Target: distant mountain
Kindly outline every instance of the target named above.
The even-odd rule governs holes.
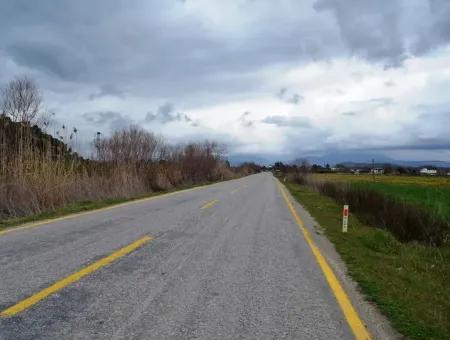
[[[305,158],[309,163],[314,164],[322,165],[329,164],[333,166],[336,164],[350,163],[354,164],[365,163],[372,163],[372,159],[377,163],[392,163],[393,160],[383,155],[377,154],[371,154],[353,153],[347,152],[343,153],[339,152],[325,154],[319,157],[315,156],[306,156]]]
[[[253,162],[260,165],[271,165],[278,161],[288,164],[300,164],[301,160],[305,159],[311,164],[325,165],[328,164],[331,166],[338,164],[343,164],[348,167],[372,167],[372,159],[374,160],[375,166],[380,167],[386,164],[409,167],[421,167],[430,166],[442,168],[450,168],[450,161],[431,160],[409,161],[393,159],[381,154],[377,153],[349,152],[340,152],[339,151],[326,153],[321,156],[309,155],[311,156],[300,157],[296,160],[286,160],[286,156],[280,156],[269,154],[265,155],[257,154],[232,154],[227,157],[231,165],[236,166],[246,162]]]
[[[430,166],[444,168],[450,167],[450,162],[446,161],[432,160],[408,161],[400,160],[396,160],[380,154],[374,154],[343,152],[335,152],[333,153],[328,153],[320,157],[310,156],[303,157],[310,163],[313,164],[323,165],[328,164],[333,165],[338,164],[343,164],[349,167],[362,166],[372,166],[372,158],[376,165],[390,164],[394,165],[412,167],[417,167]]]
[[[446,161],[430,160],[432,161],[401,161],[395,160],[393,164],[405,166],[414,167],[431,166],[439,168],[450,168],[450,162]]]

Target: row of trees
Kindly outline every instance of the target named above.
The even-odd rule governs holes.
[[[275,171],[285,173],[305,173],[309,172],[314,173],[354,173],[363,174],[374,173],[373,169],[383,169],[383,174],[390,175],[421,175],[420,170],[424,167],[402,166],[386,163],[364,164],[365,163],[355,164],[341,164],[339,163],[332,167],[328,164],[323,165],[313,164],[312,165],[306,160],[297,159],[293,164],[285,164],[281,162],[275,162],[272,168]],[[437,175],[447,176],[450,169],[444,168],[436,168],[432,166],[425,166],[425,168],[437,170]]]

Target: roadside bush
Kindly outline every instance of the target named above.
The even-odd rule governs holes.
[[[294,173],[292,173],[287,175],[288,177],[287,179],[296,183],[300,185],[306,185],[309,181],[306,174]]]
[[[160,137],[136,127],[131,127],[118,131],[108,138],[96,138],[94,144],[96,155],[95,160],[86,160],[71,152],[66,144],[44,133],[37,127],[32,128],[29,124],[17,123],[3,117],[0,121],[0,220],[12,217],[19,217],[53,210],[75,202],[134,197],[157,191],[169,190],[173,188],[222,180],[237,177],[244,173],[230,167],[222,158],[221,150],[217,144],[209,142],[174,146],[167,145]]]

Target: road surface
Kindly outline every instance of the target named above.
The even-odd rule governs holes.
[[[52,222],[9,231],[0,235],[0,339],[350,339],[361,336],[350,317],[358,317],[345,293],[332,285],[333,279],[320,262],[320,250],[305,237],[286,194],[281,191],[277,180],[268,172],[244,178],[102,210]]]

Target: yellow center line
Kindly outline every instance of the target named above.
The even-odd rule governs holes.
[[[240,189],[235,189],[231,191],[231,194],[237,193],[236,192]]]
[[[344,315],[356,339],[362,339],[366,340],[372,338],[364,325],[357,312],[352,305],[348,296],[337,278],[326,260],[315,243],[308,230],[304,226],[303,222],[281,185],[278,183],[279,189],[299,229],[303,234],[315,257],[330,287],[333,292]]]
[[[126,246],[90,265],[68,276],[35,294],[0,312],[0,316],[5,317],[11,317],[27,309],[60,290],[90,274],[128,254],[147,243],[151,241],[154,237],[146,236]]]
[[[219,200],[215,199],[213,200],[212,200],[204,204],[200,209],[206,209],[211,207],[217,203],[218,201]]]

